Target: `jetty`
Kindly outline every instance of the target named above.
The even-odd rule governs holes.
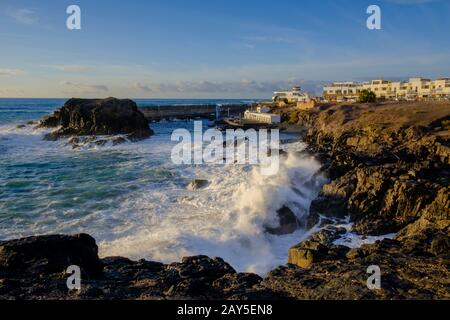
[[[210,104],[194,105],[190,104],[178,105],[166,105],[144,106],[139,107],[140,110],[149,121],[158,121],[166,119],[181,119],[179,120],[197,118],[220,119],[226,117],[239,115],[245,112],[251,105],[250,103],[248,104]]]

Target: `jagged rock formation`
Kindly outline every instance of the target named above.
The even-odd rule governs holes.
[[[319,197],[311,204],[308,226],[320,225],[325,226],[348,216],[353,223],[353,231],[362,235],[380,235],[397,232],[396,240],[387,240],[352,250],[332,244],[337,232],[331,232],[329,227],[290,249],[289,258],[290,267],[282,267],[270,273],[264,283],[295,298],[330,298],[359,299],[448,298],[450,290],[448,280],[440,281],[439,276],[449,280],[450,248],[449,228],[450,224],[450,103],[409,103],[363,104],[327,106],[299,113],[300,123],[308,130],[305,137],[311,151],[324,163],[323,171],[330,179],[330,183],[324,185]],[[336,279],[340,277],[351,278],[357,283],[367,278],[364,268],[370,265],[380,265],[387,284],[379,291],[369,292],[360,286],[348,288],[349,282]]]
[[[364,245],[360,248],[350,250],[346,247],[331,249],[334,254],[328,254],[311,264],[306,268],[301,268],[293,264],[282,266],[270,272],[260,285],[290,298],[297,299],[348,299],[352,300],[369,299],[450,299],[449,270],[449,260],[448,251],[442,255],[434,255],[430,253],[430,247],[427,241],[418,241],[412,246],[400,241],[385,239],[374,244]],[[381,289],[371,290],[367,288],[367,281],[370,275],[367,271],[368,267],[373,265],[379,266],[381,273]],[[322,243],[322,251],[330,251],[330,247]]]
[[[144,260],[134,261],[121,257],[98,258],[94,239],[87,235],[36,237],[0,242],[0,300],[7,299],[105,299],[252,299],[437,299],[450,299],[448,276],[449,261],[448,240],[442,232],[438,237],[433,232],[405,242],[397,240],[386,240],[352,250],[330,243],[343,231],[331,228],[315,235],[301,246],[310,249],[314,257],[309,265],[301,268],[291,263],[271,271],[264,279],[252,273],[238,273],[222,259],[199,256],[183,258],[181,262],[166,264]],[[67,267],[74,264],[81,267],[81,290],[68,290],[67,280],[70,275],[65,272]],[[379,265],[382,273],[380,290],[370,290],[367,286],[367,268],[371,265]]]
[[[302,121],[309,129],[306,136],[310,151],[318,155],[324,164],[324,170],[332,181],[323,187],[321,194],[312,204],[309,225],[317,223],[320,215],[340,218],[349,214],[354,223],[354,231],[363,234],[379,235],[398,231],[422,218],[437,224],[448,231],[450,215],[449,197],[450,173],[450,129],[449,125],[450,103],[407,103],[405,104],[370,105],[344,105],[330,107],[302,114]]]
[[[152,135],[153,131],[150,129],[148,121],[143,114],[139,111],[135,102],[127,99],[121,100],[114,98],[109,98],[105,99],[71,99],[66,102],[62,108],[54,112],[54,114],[45,118],[40,122],[39,127],[54,128],[59,128],[46,136],[47,140],[55,140],[61,137],[74,136],[118,135],[119,134],[127,135],[127,139],[136,140],[144,139]]]
[[[219,258],[212,259],[205,256],[186,257],[180,263],[165,264],[143,260],[134,261],[121,257],[98,258],[95,240],[90,236],[84,234],[73,236],[64,236],[60,235],[36,237],[0,242],[0,299],[151,299],[224,299],[237,299],[243,297],[258,299],[273,299],[279,296],[264,287],[256,287],[263,280],[255,274],[237,273],[230,265]],[[78,265],[81,269],[81,291],[69,290],[66,283],[70,274],[66,274],[66,268],[72,265]]]
[[[61,272],[71,265],[78,265],[86,275],[93,276],[98,275],[102,270],[102,265],[98,258],[98,249],[94,239],[87,235],[81,234],[76,236],[52,235],[48,236],[32,237],[9,241],[0,241],[0,271],[13,274],[29,272],[39,274],[50,274],[54,272]]]

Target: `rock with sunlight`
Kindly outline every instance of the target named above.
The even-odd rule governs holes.
[[[125,135],[127,140],[134,141],[141,140],[150,137],[153,133],[149,126],[149,122],[138,108],[134,101],[127,99],[120,100],[115,98],[99,99],[73,99],[67,101],[62,108],[54,112],[54,114],[45,118],[39,123],[39,127],[56,129],[45,136],[47,140],[56,140],[61,137],[80,136],[96,136]]]

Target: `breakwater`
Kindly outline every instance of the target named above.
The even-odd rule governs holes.
[[[216,110],[218,107],[219,113],[219,118],[230,116],[239,115],[252,105],[250,104],[229,104],[219,105],[213,104],[191,105],[185,104],[187,105],[171,105],[149,106],[143,106],[139,107],[140,111],[144,114],[146,118],[153,121],[157,121],[165,119],[171,119],[175,118],[180,119],[188,119],[198,117],[204,117],[214,119],[216,118]]]

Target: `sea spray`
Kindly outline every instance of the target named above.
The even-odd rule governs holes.
[[[290,154],[280,157],[280,173],[274,176],[262,176],[258,165],[242,164],[176,166],[169,159],[174,143],[170,142],[170,133],[181,126],[192,129],[192,122],[160,123],[151,124],[157,134],[150,139],[139,142],[73,149],[65,138],[55,142],[43,141],[46,130],[36,130],[32,124],[18,129],[17,124],[25,124],[29,120],[39,120],[34,118],[21,118],[16,122],[4,121],[0,129],[0,210],[3,214],[0,223],[1,240],[33,235],[60,233],[72,234],[82,232],[91,234],[98,242],[101,256],[119,255],[135,259],[142,258],[167,262],[179,261],[183,256],[203,254],[222,257],[240,271],[252,271],[263,274],[274,267],[286,263],[288,248],[307,236],[307,230],[299,230],[292,235],[274,236],[264,232],[264,226],[277,224],[276,211],[285,204],[302,220],[324,181],[317,173],[320,166],[314,159],[299,153],[305,146],[300,143],[291,143],[283,146]],[[210,183],[206,189],[190,191],[185,188],[193,178],[207,179]],[[281,135],[281,139],[293,138]]]
[[[249,179],[241,184],[236,193],[236,208],[238,225],[245,229],[257,228],[253,231],[257,233],[263,231],[263,224],[268,223],[274,225],[278,224],[276,212],[284,206],[288,206],[297,216],[302,221],[308,213],[311,201],[316,197],[318,189],[324,180],[315,175],[320,168],[320,164],[310,157],[293,153],[289,153],[283,161],[278,175],[272,176],[267,176],[259,174],[256,170],[253,170]]]
[[[155,224],[150,226],[140,225],[133,234],[110,241],[101,242],[101,255],[121,255],[170,262],[179,260],[183,256],[202,254],[210,256],[220,256],[230,263],[239,271],[246,271],[264,274],[272,268],[286,262],[289,247],[301,241],[307,234],[307,230],[299,230],[292,235],[274,236],[264,232],[264,224],[276,224],[276,211],[284,205],[288,205],[297,215],[300,220],[307,214],[311,202],[316,196],[324,180],[317,172],[321,166],[313,158],[293,152],[282,158],[279,175],[271,177],[262,175],[256,166],[203,166],[194,170],[196,175],[210,179],[211,182],[207,189],[190,192],[180,189],[170,197],[166,195],[163,202],[165,210]],[[186,168],[184,174],[188,174],[191,168]],[[171,198],[175,202],[167,204]]]

